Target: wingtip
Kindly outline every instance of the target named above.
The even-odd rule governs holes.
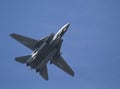
[[[74,72],[73,72],[69,73],[69,74],[74,77],[75,73],[74,75]]]
[[[15,36],[15,33],[12,33],[8,35],[12,37],[14,34]]]
[[[72,75],[74,78],[75,74],[75,73],[73,73]]]

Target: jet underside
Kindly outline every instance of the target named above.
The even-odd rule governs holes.
[[[40,40],[37,40],[27,37],[14,33],[10,34],[10,36],[27,47],[33,51],[31,55],[22,56],[20,57],[16,57],[15,60],[21,63],[25,63],[26,65],[32,67],[30,68],[37,70],[35,71],[40,73],[39,74],[46,80],[48,80],[48,73],[47,68],[47,64],[50,60],[50,64],[54,64],[55,65],[67,73],[72,76],[74,76],[74,72],[73,71],[69,66],[64,60],[60,53],[60,49],[63,41],[63,39],[61,39],[61,38],[68,28],[69,24],[67,24],[61,28],[54,36],[54,34],[50,34],[50,35]]]

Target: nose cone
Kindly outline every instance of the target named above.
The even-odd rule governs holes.
[[[68,23],[64,25],[69,26],[70,26],[70,23]]]
[[[60,30],[59,34],[61,37],[65,34],[68,29],[70,25],[70,23],[68,23],[64,25]]]
[[[70,23],[68,23],[64,25],[55,35],[53,39],[54,40],[60,38],[65,34],[68,29],[70,25]]]
[[[68,26],[70,26],[70,23],[65,24]]]
[[[70,25],[70,23],[68,23],[64,25],[62,29],[65,33],[68,29]]]
[[[64,25],[66,26],[64,27],[68,28],[70,25],[70,23],[68,23]]]

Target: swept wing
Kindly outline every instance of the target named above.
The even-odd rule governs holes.
[[[10,34],[10,36],[16,40],[24,45],[30,49],[33,50],[35,49],[34,46],[38,41],[34,39],[27,37],[14,33]]]
[[[50,35],[49,35],[45,37],[40,40],[36,40],[32,38],[31,38],[21,35],[14,33],[13,33],[9,35],[13,38],[27,47],[32,50],[36,50],[35,49],[37,46],[42,44],[45,40],[49,38]]]
[[[57,59],[53,60],[52,59],[52,63],[64,71],[72,76],[74,76],[74,72],[73,71],[69,66],[64,60],[62,57],[63,56],[59,56]]]

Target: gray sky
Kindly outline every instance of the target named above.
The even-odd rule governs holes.
[[[0,0],[0,31],[1,43],[0,50],[1,48],[0,71],[0,88],[3,89],[16,89],[14,88],[21,89],[79,89],[120,89],[120,9],[119,0],[62,0],[58,1],[54,0],[48,1],[50,0]],[[61,49],[62,55],[69,65],[71,66],[75,73],[74,78],[68,75],[53,65],[48,64],[49,81],[45,81],[42,77],[35,73],[35,70],[30,70],[30,68],[15,61],[14,58],[18,56],[27,55],[31,53],[31,51],[8,36],[9,34],[14,32],[20,34],[37,39],[39,39],[51,33],[54,33],[58,31],[60,27],[67,23],[67,22],[72,23],[68,31],[65,35],[63,44]]]

